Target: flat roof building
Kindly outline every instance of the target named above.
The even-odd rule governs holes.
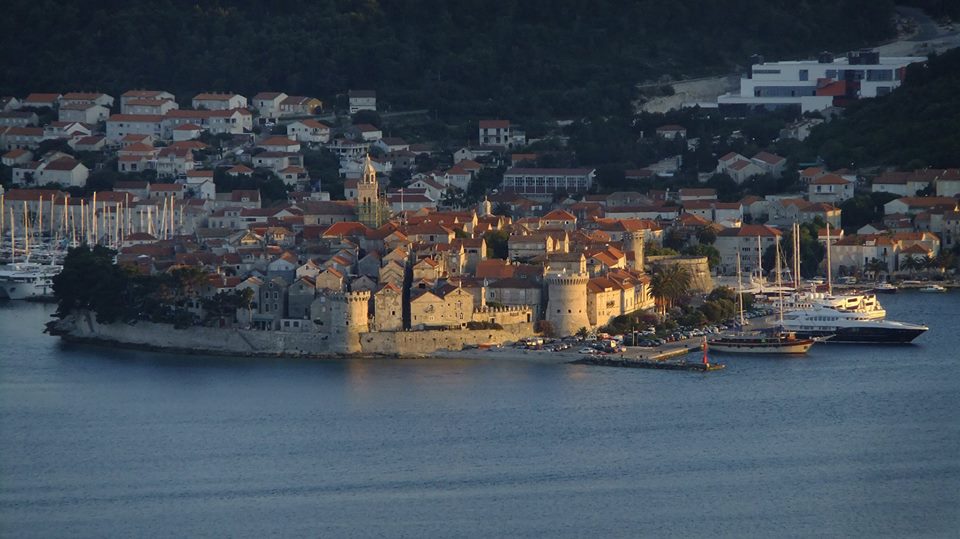
[[[881,57],[877,51],[863,50],[848,53],[846,57],[836,58],[831,53],[821,53],[817,59],[795,61],[765,62],[761,56],[752,56],[752,64],[748,72],[741,77],[739,93],[729,93],[718,97],[718,105],[722,108],[761,108],[772,109],[788,106],[798,106],[802,112],[816,111],[861,98],[870,98],[888,94],[902,83],[908,64],[926,61],[926,57]]]

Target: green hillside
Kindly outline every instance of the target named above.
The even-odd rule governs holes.
[[[262,90],[282,90],[289,94],[314,95],[330,101],[349,88],[374,88],[391,108],[429,108],[440,113],[520,117],[627,112],[634,83],[667,75],[674,77],[727,70],[745,62],[752,52],[778,58],[812,53],[824,49],[840,50],[889,37],[892,3],[888,0],[674,0],[501,0],[395,0],[259,0],[235,1],[185,0],[70,2],[47,0],[7,0],[0,23],[0,93],[21,95],[33,91],[101,90],[115,93],[133,87],[162,88],[186,97],[196,91],[229,90],[250,94]]]
[[[934,57],[925,64],[916,64],[909,67],[904,84],[888,96],[856,102],[849,107],[842,118],[818,127],[804,143],[824,159],[830,167],[889,165],[912,169],[924,167],[947,168],[960,166],[960,47]]]

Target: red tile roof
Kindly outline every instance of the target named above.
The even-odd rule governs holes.
[[[510,127],[510,120],[479,120],[479,129],[506,129]]]

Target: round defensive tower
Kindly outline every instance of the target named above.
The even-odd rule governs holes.
[[[587,307],[587,284],[590,277],[586,274],[572,274],[561,273],[549,275],[546,279],[548,288],[548,301],[546,318],[552,325],[557,335],[562,336],[574,335],[581,328],[590,328]]]
[[[371,295],[369,291],[357,291],[332,294],[330,300],[331,314],[330,347],[332,352],[349,353],[357,353],[361,352],[360,334],[369,332],[369,303]]]
[[[630,268],[639,271],[643,271],[644,267],[644,240],[645,236],[642,231],[636,231],[632,232],[625,232],[623,235],[623,249],[625,253],[634,252],[634,258]]]

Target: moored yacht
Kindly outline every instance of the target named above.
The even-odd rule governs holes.
[[[56,265],[29,263],[11,264],[0,269],[0,297],[16,300],[20,300],[32,298],[45,298],[53,296],[53,277],[62,272],[62,266]]]
[[[812,338],[800,338],[795,333],[776,330],[766,332],[761,331],[753,332],[744,332],[719,337],[709,341],[710,349],[718,352],[764,354],[805,354],[817,340]]]
[[[841,311],[860,313],[870,319],[885,319],[886,311],[877,298],[875,294],[854,292],[841,294],[833,294],[817,292],[806,292],[802,291],[784,298],[785,302],[784,308],[788,311],[810,309],[819,307],[835,309]]]
[[[742,293],[738,293],[741,330],[731,334],[722,335],[708,341],[710,348],[717,352],[761,354],[787,354],[794,355],[805,354],[818,339],[800,338],[792,332],[786,332],[779,328],[773,328],[766,330],[751,332],[745,332],[741,329],[745,324],[743,312],[743,300]],[[738,289],[742,289],[739,252],[737,258]],[[783,298],[781,289],[779,300],[781,323],[783,319]],[[779,247],[777,257],[777,273],[779,278]]]
[[[917,337],[928,330],[927,326],[896,321],[872,319],[861,313],[825,308],[815,308],[811,309],[791,311],[784,316],[783,328],[788,331],[795,332],[798,337],[813,338],[831,336],[827,343],[853,343],[898,344],[910,343]]]
[[[876,293],[892,294],[898,292],[898,287],[890,282],[883,282],[874,287],[873,292]]]
[[[940,293],[948,291],[943,285],[931,284],[918,289],[919,292],[932,293]]]

